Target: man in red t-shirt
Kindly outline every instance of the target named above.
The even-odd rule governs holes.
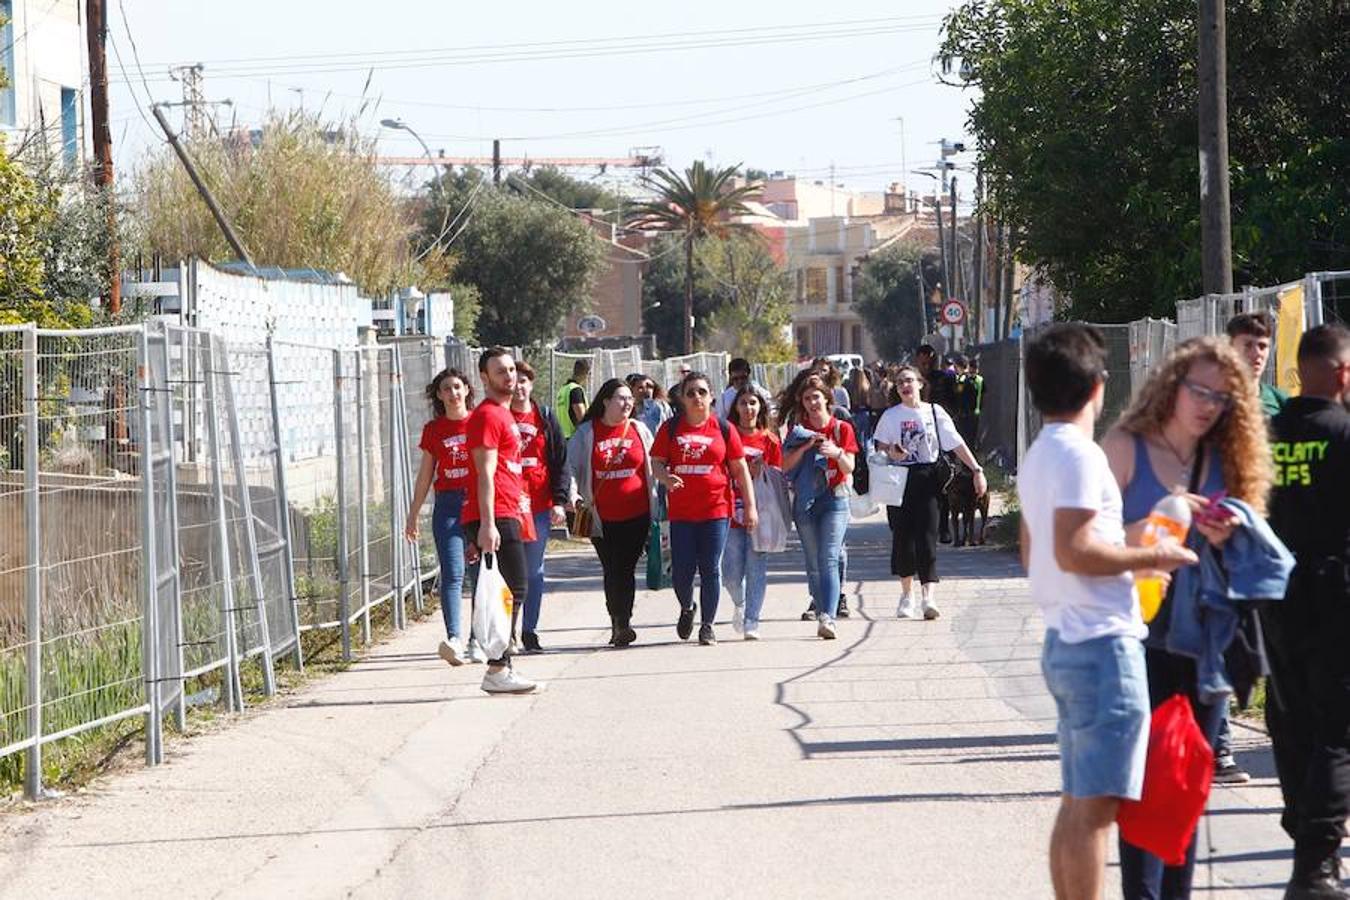
[[[466,423],[466,444],[470,458],[470,475],[463,515],[465,534],[482,554],[493,554],[516,603],[523,603],[527,592],[526,562],[523,520],[529,515],[528,498],[523,486],[520,436],[509,406],[516,380],[515,362],[506,348],[494,347],[484,350],[479,359],[479,373],[484,389],[484,399],[474,410]],[[488,693],[524,693],[534,690],[537,684],[516,674],[510,665],[509,650],[499,658],[490,661],[481,688]]]

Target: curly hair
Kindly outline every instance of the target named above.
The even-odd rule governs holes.
[[[1124,431],[1143,436],[1160,434],[1175,410],[1177,393],[1194,364],[1205,361],[1214,364],[1222,371],[1226,390],[1233,397],[1232,404],[1203,439],[1219,453],[1225,486],[1229,494],[1245,502],[1263,514],[1273,479],[1273,464],[1267,436],[1267,424],[1260,405],[1257,384],[1250,371],[1227,342],[1213,337],[1199,337],[1182,342],[1168,358],[1157,367],[1117,423]]]

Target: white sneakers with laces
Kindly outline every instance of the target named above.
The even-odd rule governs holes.
[[[504,667],[494,671],[491,667],[486,672],[482,682],[481,689],[485,692],[492,694],[519,694],[532,692],[538,687],[537,683],[515,673],[511,667]]]
[[[745,634],[744,619],[744,614],[743,607],[739,605],[735,605],[733,614],[732,623],[733,630],[739,634]]]
[[[819,614],[817,621],[817,634],[821,639],[828,640],[832,640],[836,638],[836,634],[834,621],[827,615]]]
[[[456,637],[440,641],[437,652],[439,657],[452,666],[458,667],[465,663],[464,650],[460,638]]]
[[[911,591],[905,591],[902,596],[897,607],[896,614],[897,618],[905,619],[918,618],[918,610]]]
[[[922,615],[925,620],[933,620],[938,618],[940,614],[935,601],[935,591],[936,587],[935,583],[922,584]]]

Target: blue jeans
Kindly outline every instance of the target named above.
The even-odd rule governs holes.
[[[722,565],[722,573],[729,595],[736,606],[743,609],[745,628],[749,629],[758,625],[766,591],[767,581],[767,554],[754,550],[749,532],[742,528],[730,528]]]
[[[533,513],[535,530],[537,535],[536,541],[525,543],[526,565],[528,584],[523,610],[522,630],[527,633],[536,631],[540,616],[545,582],[544,561],[550,527],[550,512],[546,510]]]
[[[447,637],[453,639],[460,636],[460,623],[465,565],[465,538],[461,518],[465,492],[461,490],[436,491],[432,517],[432,532],[440,569],[439,592],[441,606]]]
[[[794,509],[794,520],[803,549],[808,583],[814,610],[833,619],[837,612],[843,563],[840,556],[849,519],[848,498],[828,494],[817,498],[806,510]]]
[[[693,609],[693,583],[696,570],[700,579],[701,624],[711,625],[715,620],[721,589],[720,569],[729,529],[729,518],[699,521],[671,521],[670,526],[673,588],[682,609]]]

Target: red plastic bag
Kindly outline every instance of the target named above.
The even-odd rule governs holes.
[[[1142,798],[1138,801],[1122,801],[1117,816],[1121,837],[1130,844],[1158,856],[1167,866],[1184,864],[1186,851],[1207,802],[1211,786],[1215,755],[1197,724],[1188,699],[1183,695],[1177,694],[1158,706],[1152,715]]]

